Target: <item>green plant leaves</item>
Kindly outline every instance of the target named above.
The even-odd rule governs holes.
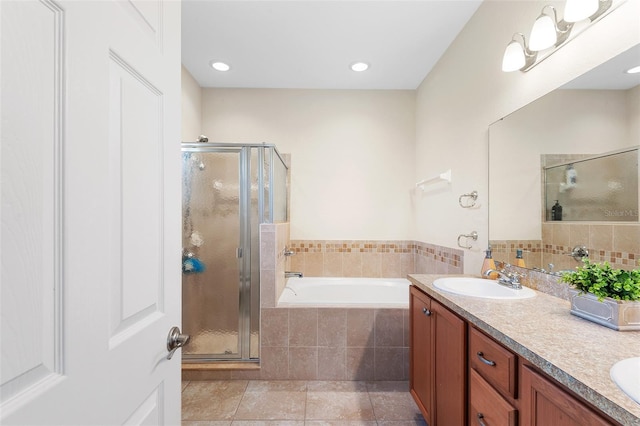
[[[629,301],[633,301],[640,300],[640,269],[628,271],[620,269],[613,269],[608,262],[598,263],[592,263],[587,259],[583,259],[583,266],[578,268],[574,272],[564,273],[560,281],[568,283],[575,287],[578,291],[591,293],[597,296],[599,300],[608,297],[616,300]]]

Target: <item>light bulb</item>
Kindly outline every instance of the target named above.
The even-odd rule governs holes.
[[[502,71],[507,72],[511,72],[519,70],[524,67],[526,62],[525,53],[522,46],[518,41],[512,40],[507,46],[503,58],[502,67]]]
[[[541,14],[536,20],[531,31],[529,47],[531,51],[540,51],[548,48],[554,45],[557,41],[556,24],[553,18],[549,15]]]
[[[567,0],[564,11],[564,21],[569,22],[577,22],[588,18],[596,13],[599,7],[599,0]]]

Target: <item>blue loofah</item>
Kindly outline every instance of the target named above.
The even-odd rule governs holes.
[[[182,270],[185,273],[202,273],[206,269],[204,263],[200,260],[194,257],[188,258],[183,261]]]

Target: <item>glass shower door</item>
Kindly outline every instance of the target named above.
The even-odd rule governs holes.
[[[246,194],[241,181],[246,161],[242,149],[231,150],[183,152],[183,330],[191,336],[191,340],[183,349],[183,359],[188,360],[234,359],[243,357],[242,329],[245,325],[242,303],[246,296],[242,294],[245,289],[243,268],[242,243],[245,236],[245,202]]]

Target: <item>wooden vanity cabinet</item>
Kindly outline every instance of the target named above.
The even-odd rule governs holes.
[[[558,385],[527,366],[523,366],[521,370],[521,426],[605,426],[610,426],[614,424],[606,420],[582,402],[566,392]]]
[[[473,426],[619,426],[619,424],[585,402],[554,380],[546,376],[498,342],[465,321],[414,286],[410,286],[410,391],[429,426]]]
[[[412,286],[410,290],[410,391],[429,426],[448,425],[464,425],[466,421],[466,371],[467,367],[466,356],[466,322],[433,299]]]

